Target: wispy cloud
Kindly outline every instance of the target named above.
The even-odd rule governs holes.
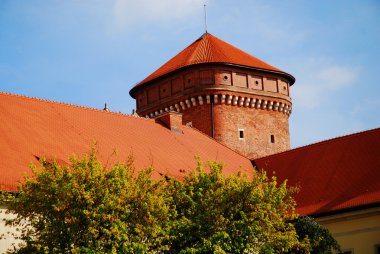
[[[321,70],[320,71],[318,75],[319,80],[322,82],[322,87],[325,89],[336,90],[349,86],[356,80],[357,74],[356,70],[350,67],[342,66],[330,66]]]
[[[297,105],[302,108],[314,108],[319,106],[326,99],[331,100],[336,93],[354,84],[358,76],[358,71],[355,67],[343,65],[339,65],[325,60],[327,59],[311,59],[305,63],[306,66],[299,67],[300,73],[296,86],[293,91],[293,98],[297,101]]]

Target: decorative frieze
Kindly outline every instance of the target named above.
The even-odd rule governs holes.
[[[181,101],[180,104],[183,110],[185,109],[185,105],[183,101]]]
[[[199,104],[202,105],[203,105],[203,100],[202,96],[198,96]]]
[[[232,97],[232,95],[228,95],[227,100],[227,104],[230,105],[232,100],[233,95]]]
[[[233,105],[236,106],[239,98],[239,96],[234,96],[233,101]]]
[[[245,107],[249,107],[251,99],[252,98],[246,98],[245,103]]]
[[[223,94],[221,96],[221,103],[224,104],[225,102],[226,96],[227,95]]]
[[[262,109],[266,109],[267,107],[268,101],[264,100],[263,103]]]
[[[235,95],[217,94],[213,94],[215,95],[210,95],[191,97],[185,99],[178,102],[174,104],[150,113],[145,115],[145,117],[152,118],[164,113],[165,112],[173,111],[180,112],[192,107],[196,107],[197,105],[210,104],[212,99],[214,104],[224,104],[229,105],[249,108],[253,108],[265,110],[272,110],[276,111],[281,112],[289,116],[291,112],[291,105],[278,101],[265,99],[244,97],[239,96]]]
[[[207,104],[210,104],[210,95],[206,95],[206,100]]]
[[[196,106],[197,104],[196,103],[196,99],[195,98],[191,98],[192,106]]]
[[[244,102],[245,98],[243,97],[241,97],[239,101],[239,106],[243,106],[244,104]]]
[[[218,102],[218,95],[214,95],[214,103],[217,104]]]

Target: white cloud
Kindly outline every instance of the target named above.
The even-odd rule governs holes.
[[[140,23],[153,22],[164,22],[177,20],[186,18],[195,12],[202,13],[203,9],[204,0],[138,0],[140,1],[132,0],[115,0],[113,10],[114,25],[119,29],[125,29]]]
[[[355,81],[357,76],[356,72],[353,68],[340,66],[330,66],[326,68],[321,70],[320,71],[318,77],[323,83],[323,87],[325,88],[334,90],[342,88],[350,85]]]
[[[305,108],[314,108],[319,106],[326,100],[330,100],[339,92],[343,89],[349,88],[357,80],[358,72],[354,67],[334,64],[329,60],[325,58],[321,58],[317,59],[310,59],[302,64],[302,66],[298,66],[299,72],[296,76],[298,76],[297,83],[293,89],[293,98],[298,107]]]

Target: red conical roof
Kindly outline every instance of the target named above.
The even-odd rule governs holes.
[[[294,83],[294,77],[287,73],[258,59],[222,40],[208,33],[205,33],[198,39],[175,56],[146,78],[137,84],[131,91],[131,93],[138,87],[153,80],[184,67],[192,65],[208,63],[220,63],[229,64],[262,70],[280,73],[290,77],[292,81],[291,83]]]

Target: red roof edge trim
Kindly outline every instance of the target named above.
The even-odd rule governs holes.
[[[372,129],[357,132],[355,133],[344,135],[329,139],[325,140],[299,147],[278,153],[254,159],[255,160],[263,159],[271,157],[271,158],[283,155],[283,154],[290,153],[294,151],[302,150],[307,149],[312,146],[318,146],[326,144],[324,143],[329,143],[334,142],[337,140],[344,139],[348,139],[354,136],[362,135],[362,134],[366,133],[375,132],[380,130],[380,127]]]
[[[334,210],[326,212],[310,214],[308,216],[315,218],[323,217],[327,216],[331,216],[345,213],[358,211],[361,210],[375,208],[380,207],[380,202],[376,202],[378,203],[371,203],[363,205],[355,206],[341,209],[337,210]]]

